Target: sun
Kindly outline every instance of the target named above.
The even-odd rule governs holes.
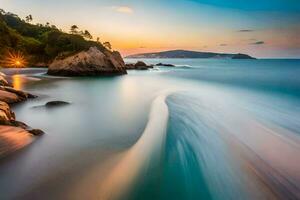
[[[15,51],[17,52],[8,52],[7,54],[1,63],[4,67],[14,67],[18,68],[25,67],[27,64],[27,62],[23,53],[19,51]]]

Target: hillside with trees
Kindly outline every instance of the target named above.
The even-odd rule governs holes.
[[[56,26],[49,23],[43,24],[32,24],[33,16],[29,15],[23,19],[12,13],[6,12],[0,8],[0,58],[2,62],[0,66],[8,65],[5,62],[6,58],[12,55],[22,55],[22,57],[26,58],[26,66],[47,66],[47,63],[51,62],[58,56],[65,57],[90,48],[91,47],[96,47],[101,51],[105,49],[111,50],[111,46],[109,42],[105,42],[102,44],[98,38],[93,42],[93,37],[88,30],[80,30],[77,25],[71,25],[69,33],[64,32],[56,27]]]

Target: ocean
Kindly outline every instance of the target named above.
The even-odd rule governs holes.
[[[13,75],[14,87],[36,94],[39,98],[15,105],[13,109],[18,119],[33,127],[42,129],[46,134],[36,139],[34,143],[0,161],[0,199],[104,199],[129,200],[166,199],[186,200],[203,199],[207,200],[250,199],[300,199],[300,60],[261,59],[257,60],[197,59],[143,59],[147,64],[165,63],[177,65],[174,67],[162,67],[158,66],[146,71],[129,71],[128,75],[112,77],[74,78],[50,77],[44,74],[46,70],[5,70]],[[68,106],[49,109],[40,106],[51,100],[58,100],[70,102]],[[125,62],[136,62],[133,58]]]

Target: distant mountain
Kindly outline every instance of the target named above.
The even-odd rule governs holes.
[[[151,53],[138,54],[132,55],[127,56],[126,58],[217,58],[236,59],[256,59],[246,54],[228,54],[220,53],[206,52],[202,52],[183,50],[170,50],[172,51],[167,51]]]

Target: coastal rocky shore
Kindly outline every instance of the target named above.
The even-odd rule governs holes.
[[[64,58],[57,57],[49,66],[47,74],[51,75],[64,76],[89,76],[114,75],[118,75],[127,74],[125,64],[119,52],[115,51],[112,52],[107,50],[100,51],[97,47],[91,47],[86,51],[82,51],[74,55],[69,56]]]
[[[15,115],[10,106],[13,104],[24,101],[30,98],[34,98],[37,96],[30,94],[23,91],[17,90],[11,87],[6,79],[4,74],[1,73],[0,76],[0,158],[27,145],[33,140],[33,136],[37,136],[43,134],[43,131],[37,129],[33,129],[24,123],[17,121]]]

